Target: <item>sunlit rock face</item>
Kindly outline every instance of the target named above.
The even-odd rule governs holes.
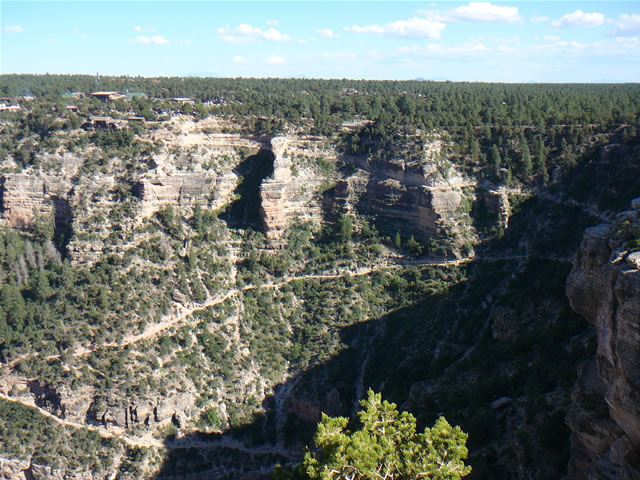
[[[21,229],[30,227],[33,223],[35,219],[35,215],[46,216],[51,214],[53,210],[53,205],[51,201],[46,177],[39,175],[17,174],[4,176],[2,197],[3,207],[3,216],[9,227]]]
[[[324,138],[289,136],[272,138],[269,147],[273,155],[273,174],[262,182],[260,189],[260,214],[266,237],[273,240],[281,239],[287,228],[295,218],[300,222],[308,221],[319,223],[322,219],[321,203],[319,190],[326,179],[313,164],[319,158],[331,163],[335,163],[335,151],[327,145]]]

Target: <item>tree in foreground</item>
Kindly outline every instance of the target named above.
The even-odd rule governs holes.
[[[426,428],[423,433],[416,433],[416,418],[408,412],[398,413],[395,404],[381,400],[381,395],[369,390],[367,399],[361,402],[363,409],[358,414],[362,428],[352,433],[346,429],[349,419],[342,417],[333,418],[323,414],[315,436],[318,453],[307,452],[303,464],[297,466],[291,474],[277,468],[273,479],[352,480],[415,480],[422,479],[445,480],[458,480],[470,473],[471,469],[462,462],[469,455],[466,446],[467,435],[457,426],[452,428],[444,417],[440,417],[431,429]]]

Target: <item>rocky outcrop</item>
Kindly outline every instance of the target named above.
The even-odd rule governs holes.
[[[508,223],[511,212],[511,207],[510,205],[508,191],[506,187],[500,187],[495,189],[489,189],[485,191],[483,197],[485,202],[485,206],[488,211],[498,218],[499,225],[504,229],[508,228]]]
[[[260,188],[260,214],[265,232],[267,237],[272,240],[281,238],[292,219],[318,221],[321,217],[321,203],[315,194],[322,182],[326,181],[326,177],[319,173],[314,166],[314,157],[321,156],[325,162],[335,162],[335,154],[331,151],[324,151],[323,138],[287,137],[274,137],[269,144],[274,157],[273,174],[263,182]]]
[[[577,478],[603,479],[608,478],[640,478],[640,331],[640,271],[635,261],[636,256],[625,251],[626,241],[619,236],[615,224],[604,224],[587,229],[572,270],[567,280],[567,293],[572,308],[597,328],[597,352],[594,367],[583,367],[574,395],[574,403],[567,422],[573,431],[571,473]],[[618,225],[625,220],[640,226],[640,210],[634,210],[618,215]],[[602,405],[603,398],[606,404],[603,417]]]
[[[284,155],[287,144],[287,139],[281,137],[277,137],[271,140],[271,149],[274,156],[273,175],[264,181],[260,187],[261,205],[261,217],[263,221],[265,232],[268,238],[273,239],[280,238],[285,230],[289,217],[287,210],[287,206],[291,181],[291,160]]]
[[[399,159],[385,161],[381,160],[371,161],[358,158],[348,158],[344,159],[367,173],[367,182],[364,186],[362,174],[355,176],[336,186],[340,198],[345,197],[357,210],[376,215],[383,221],[399,231],[411,232],[422,238],[426,238],[443,233],[446,228],[457,228],[459,221],[466,213],[461,210],[464,200],[463,188],[470,185],[451,168],[443,172],[430,153],[418,161],[406,161]]]
[[[36,213],[41,217],[51,216],[53,209],[53,205],[50,195],[47,180],[44,176],[23,174],[14,174],[4,176],[2,197],[3,217],[9,227],[13,228],[22,229],[28,228],[34,223]]]
[[[5,480],[96,480],[104,478],[106,476],[96,474],[86,471],[74,471],[54,469],[50,467],[36,464],[29,460],[8,458],[0,457],[0,479]]]
[[[112,426],[121,428],[144,427],[154,428],[157,424],[162,424],[172,420],[190,418],[193,414],[196,396],[194,392],[174,392],[169,394],[133,399],[128,401],[121,398],[112,397],[100,402],[95,402],[93,397],[88,396],[83,399],[76,399],[64,404],[67,418],[81,418],[91,424],[105,426]],[[80,408],[75,410],[71,407],[76,406]],[[77,396],[82,393],[77,391]]]
[[[367,189],[366,196],[359,201],[359,206],[369,212],[382,216],[400,230],[413,230],[425,237],[429,237],[441,232],[442,228],[452,219],[456,216],[456,211],[460,204],[462,199],[460,191],[448,185],[426,186],[409,186],[393,179],[378,178],[373,178]]]
[[[336,182],[331,194],[329,209],[338,212],[347,213],[353,210],[375,215],[399,231],[409,231],[423,238],[441,234],[449,227],[459,231],[464,228],[459,220],[466,215],[462,208],[465,195],[462,188],[470,185],[449,165],[444,166],[436,160],[439,152],[438,141],[427,145],[423,156],[417,160],[391,159],[371,159],[363,157],[344,156],[339,159],[358,168],[347,177],[333,178]],[[279,239],[293,218],[314,219],[321,215],[321,206],[317,201],[319,186],[331,178],[303,168],[304,163],[325,162],[333,164],[338,156],[323,138],[277,137],[271,140],[271,149],[274,155],[274,173],[261,184],[261,215],[267,236],[272,239]]]
[[[140,181],[135,188],[137,194],[142,201],[142,216],[149,216],[167,204],[178,205],[186,205],[193,201],[201,201],[208,202],[211,191],[211,184],[202,174],[194,173],[185,173],[181,172],[170,175],[150,175]]]

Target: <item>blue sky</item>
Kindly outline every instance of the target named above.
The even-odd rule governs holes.
[[[241,2],[203,1],[189,2],[163,1],[82,1],[46,2],[0,0],[0,73],[84,73],[109,75],[160,76],[209,75],[232,77],[283,77],[396,79],[423,78],[437,80],[519,82],[640,82],[640,1],[607,1],[451,2],[329,1]]]

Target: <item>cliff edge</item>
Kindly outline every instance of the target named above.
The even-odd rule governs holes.
[[[567,281],[567,294],[572,308],[597,328],[597,356],[580,369],[578,382],[572,396],[573,406],[567,417],[567,423],[572,431],[571,458],[568,478],[609,479],[640,479],[640,252],[636,251],[636,234],[640,233],[640,200],[634,200],[634,209],[617,215],[616,221],[587,229],[573,267]]]

